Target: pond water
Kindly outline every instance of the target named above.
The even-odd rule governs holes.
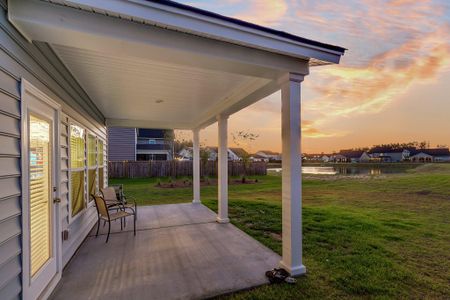
[[[395,174],[404,173],[412,167],[398,166],[391,166],[393,165],[385,166],[357,166],[353,165],[345,166],[339,165],[341,166],[302,166],[302,174],[327,175],[372,175],[391,174]],[[277,173],[281,174],[282,168],[267,168],[268,173],[277,174]]]

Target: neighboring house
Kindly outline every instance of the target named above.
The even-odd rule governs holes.
[[[261,156],[257,154],[251,154],[250,156],[250,160],[254,162],[268,162],[269,160],[269,159],[263,156]]]
[[[110,141],[109,161],[129,161],[168,160],[173,160],[173,138],[169,138],[173,135],[173,130],[155,129],[129,128],[117,127],[108,127],[108,137]]]
[[[368,153],[372,157],[372,161],[379,162],[399,162],[404,161],[409,159],[411,152],[415,152],[415,148],[398,149],[394,149],[386,147],[376,147],[371,149]]]
[[[276,152],[266,150],[262,151],[259,151],[255,154],[266,159],[269,161],[279,161],[283,158],[281,158],[281,154]]]
[[[434,161],[434,157],[432,155],[422,152],[418,152],[410,157],[410,161],[413,162],[422,162],[420,163],[428,162],[432,162]]]
[[[136,160],[140,161],[157,160],[173,160],[173,149],[174,145],[173,134],[173,130],[155,129],[146,129],[138,128],[136,131],[137,136],[136,138],[137,142],[136,147]]]
[[[285,172],[282,197],[283,212],[282,231],[292,233],[283,236],[283,251],[280,264],[294,276],[306,273],[302,258],[302,225],[300,167],[298,163],[301,119],[300,93],[305,78],[317,65],[338,64],[346,49],[168,1],[82,1],[0,0],[0,129],[0,299],[47,299],[59,283],[64,268],[97,223],[98,215],[90,196],[108,184],[107,162],[109,146],[106,127],[159,128],[192,130],[198,138],[199,129],[218,122],[217,135],[221,149],[218,161],[218,223],[228,223],[227,139],[228,135],[228,117],[250,105],[280,90],[283,96],[282,129],[286,164],[290,166],[290,172]],[[200,185],[199,161],[193,161],[193,198],[199,203]],[[136,275],[127,284],[129,289],[146,289],[152,294],[152,284]],[[108,292],[112,299],[118,295],[132,295],[129,290],[117,285],[116,294]],[[99,249],[119,247],[113,241],[104,246],[98,239]],[[214,234],[220,237],[224,227],[218,224]],[[98,282],[97,297],[103,297],[102,284]],[[114,280],[103,276],[115,274],[97,274],[98,279]],[[211,284],[221,286],[220,279],[213,278]],[[152,267],[151,260],[143,259],[142,263]],[[102,253],[85,253],[99,256],[99,262],[103,259]],[[117,272],[134,271],[117,268]]]
[[[333,162],[339,163],[346,162],[347,162],[347,157],[343,155],[339,154],[334,154],[330,156],[330,160],[328,161]]]
[[[178,154],[178,159],[181,160],[192,160],[193,158],[193,148],[191,147],[184,147]]]
[[[242,160],[242,156],[244,155],[248,155],[246,151],[244,149],[240,148],[228,148],[228,160],[233,161],[238,161]],[[178,155],[180,160],[192,160],[193,154],[192,156],[193,151],[193,147],[187,147],[183,149],[178,153]],[[217,147],[213,147],[209,146],[201,149],[203,150],[201,151],[207,151],[209,155],[209,156],[208,160],[212,161],[216,161],[218,156],[217,150],[218,151]]]
[[[112,127],[108,127],[108,132],[109,150],[108,161],[132,161],[136,160],[136,128]]]
[[[192,160],[193,158],[193,147],[184,147],[178,154],[179,160]],[[206,148],[201,148],[201,151],[206,151],[208,154],[208,159],[209,161],[213,161],[217,160],[217,147],[216,149],[209,147],[204,147]]]
[[[362,155],[364,152],[363,150],[341,150],[338,154],[346,158],[346,162],[356,163],[360,162],[360,159]]]
[[[247,151],[242,148],[229,148],[228,150],[229,160],[235,161],[239,161],[243,159],[244,157],[248,157],[249,155]]]
[[[305,154],[302,156],[302,160],[304,161],[311,162],[323,162],[323,158],[324,154],[323,153],[321,154]]]
[[[450,152],[448,148],[433,148],[429,149],[418,149],[410,156],[409,160],[412,162],[450,162]]]
[[[361,155],[360,159],[359,157],[359,162],[362,163],[367,163],[371,161],[372,159],[372,158],[365,150]]]
[[[326,162],[330,162],[331,156],[332,155],[323,155],[321,158],[322,161],[326,163]]]

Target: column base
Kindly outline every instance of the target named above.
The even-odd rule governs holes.
[[[216,221],[221,224],[225,224],[230,222],[229,218],[223,218],[223,219],[219,217],[217,217]]]
[[[201,201],[196,199],[195,199],[191,201],[193,202],[191,203],[196,204],[201,204]]]
[[[306,272],[306,268],[304,265],[296,266],[287,266],[283,261],[279,261],[279,266],[287,271],[292,275],[290,276],[300,276],[305,274]]]

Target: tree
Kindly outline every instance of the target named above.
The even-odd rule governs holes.
[[[249,131],[238,131],[232,133],[232,136],[234,144],[241,147],[249,149],[251,149],[252,145],[252,141],[253,142],[260,136],[257,134],[253,133]],[[242,178],[242,183],[246,183],[246,178],[251,161],[250,159],[250,155],[247,151],[241,155],[241,159],[242,161],[244,174]]]
[[[429,144],[428,142],[424,141],[423,141],[419,143],[418,146],[419,149],[426,149],[428,144]]]
[[[185,148],[194,146],[193,145],[193,142],[191,138],[187,135],[186,131],[178,131],[175,133],[174,142],[174,152],[177,153],[178,153]]]
[[[210,150],[205,147],[201,147],[200,150],[200,154],[199,152],[200,157],[200,161],[202,166],[202,168],[204,172],[204,176],[203,176],[206,182],[207,177],[206,174],[206,166],[209,160],[210,156]]]

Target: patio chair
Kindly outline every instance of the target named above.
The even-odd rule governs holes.
[[[98,216],[96,236],[97,237],[99,232],[100,222],[102,220],[108,222],[108,231],[107,238],[105,243],[108,242],[111,229],[111,221],[119,219],[125,219],[126,217],[133,216],[134,226],[134,235],[136,235],[136,217],[135,213],[131,213],[123,210],[118,210],[117,212],[111,213],[104,198],[99,195],[92,195],[94,198],[97,210]],[[123,230],[123,224],[121,221],[121,230]]]
[[[132,203],[129,203],[128,198],[130,198],[131,197],[127,197],[124,192],[123,186],[122,184],[118,184],[116,185],[111,185],[114,189],[115,190],[117,199],[125,206],[128,208],[133,209],[136,214],[136,218],[137,216],[137,203],[132,198],[130,199]]]
[[[101,189],[101,193],[108,207],[112,207],[117,206],[121,208],[123,210],[130,209],[137,217],[137,206],[135,202],[131,203],[128,203],[124,195],[123,194],[123,187],[122,190],[122,195],[124,196],[119,196],[117,195],[115,187],[108,187]]]

